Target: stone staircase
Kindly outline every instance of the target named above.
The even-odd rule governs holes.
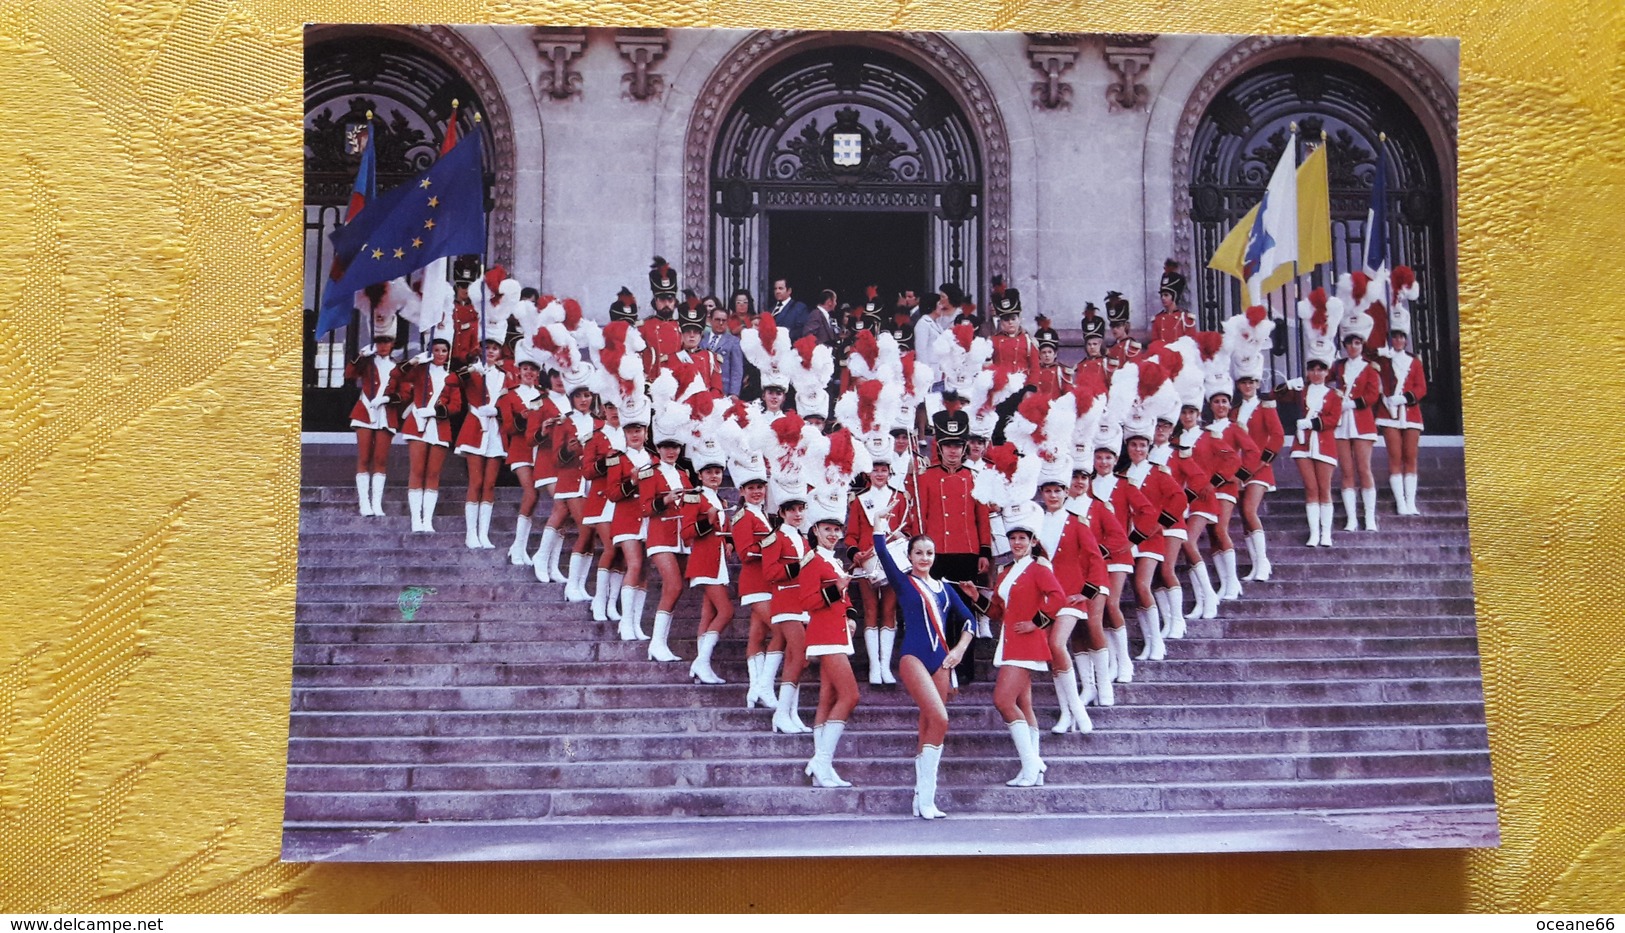
[[[1475,627],[1460,449],[1427,448],[1417,517],[1398,517],[1384,489],[1379,532],[1335,532],[1335,549],[1305,548],[1301,492],[1287,487],[1266,499],[1265,520],[1275,577],[1225,606],[1218,620],[1195,620],[1164,662],[1141,662],[1112,709],[1091,709],[1092,735],[1049,736],[1056,705],[1048,681],[1034,683],[1049,770],[1043,788],[1007,788],[1018,766],[1007,732],[991,702],[991,646],[982,646],[980,677],[952,704],[938,803],[962,825],[950,831],[908,817],[917,713],[901,687],[869,687],[862,647],[854,658],[863,692],[836,761],[853,789],[814,789],[802,774],[811,737],[773,735],[764,710],[744,710],[743,612],[718,646],[716,668],[727,686],[692,685],[684,665],[647,662],[644,644],[615,641],[616,631],[506,559],[516,490],[502,488],[491,535],[496,551],[469,551],[462,545],[461,486],[446,484],[434,537],[408,534],[404,490],[390,489],[384,519],[360,518],[345,478],[303,487],[284,856],[293,859],[569,858],[674,855],[1113,851],[1495,844],[1495,823]],[[692,659],[697,606],[685,595],[674,630],[673,650]],[[803,679],[803,716],[810,724],[818,686],[814,666]],[[859,820],[867,849],[852,847]]]

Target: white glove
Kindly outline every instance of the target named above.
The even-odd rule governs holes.
[[[370,343],[359,351],[358,356],[365,357],[374,355],[375,351],[375,344]]]
[[[1301,432],[1309,430],[1312,426],[1313,422],[1312,419],[1306,418],[1299,418],[1296,424],[1297,430]]]
[[[423,351],[411,358],[409,362],[414,365],[420,365],[428,362],[431,358],[431,351]]]
[[[1403,407],[1406,403],[1403,394],[1397,394],[1388,398],[1388,404],[1390,408],[1396,411]]]
[[[474,414],[480,417],[494,417],[497,413],[497,408],[493,405],[483,405],[474,408]]]
[[[1305,382],[1302,376],[1288,380],[1285,384],[1287,388],[1296,391],[1302,391],[1305,386]]]
[[[487,365],[482,361],[477,361],[470,363],[468,367],[469,371],[482,374],[487,371]]]
[[[430,407],[420,407],[413,410],[415,416],[420,423],[428,422],[434,415],[434,408]]]

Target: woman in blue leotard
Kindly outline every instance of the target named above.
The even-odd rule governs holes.
[[[879,516],[875,528],[875,552],[897,597],[898,609],[904,622],[899,677],[920,711],[913,814],[930,820],[946,815],[934,805],[937,774],[948,723],[946,704],[950,671],[961,662],[972,643],[975,627],[972,613],[951,585],[932,578],[929,573],[936,556],[934,542],[924,535],[910,539],[908,553],[910,568],[906,573],[897,566],[886,546],[889,532],[885,516]],[[950,648],[945,637],[950,619],[965,621],[959,643]]]

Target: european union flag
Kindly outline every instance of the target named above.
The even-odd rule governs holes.
[[[442,257],[484,253],[486,241],[481,139],[477,133],[464,138],[424,173],[370,201],[361,213],[331,234],[336,259],[346,270],[338,281],[329,283],[324,293],[316,330],[320,335],[350,323],[356,291],[406,275]]]

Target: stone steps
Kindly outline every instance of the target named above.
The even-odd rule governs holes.
[[[388,683],[392,688],[450,686],[544,686],[590,682],[600,685],[647,685],[650,680],[681,684],[689,679],[685,664],[658,664],[649,661],[543,662],[500,661],[462,661],[458,663],[392,663],[294,664],[294,675],[305,688],[364,687]],[[1176,657],[1160,663],[1152,663],[1136,673],[1136,683],[1221,683],[1235,681],[1263,683],[1312,679],[1353,680],[1418,680],[1473,677],[1479,672],[1477,657],[1200,660]],[[746,673],[743,661],[724,663],[718,674],[743,679]]]
[[[399,736],[513,735],[682,734],[695,736],[720,732],[768,733],[770,713],[734,705],[685,709],[681,723],[642,709],[491,709],[414,711],[365,709],[337,711],[294,709],[289,732],[296,736],[390,735]],[[1277,706],[1252,705],[1196,706],[1185,704],[1156,704],[1144,700],[1089,712],[1097,730],[1179,729],[1183,730],[1303,728],[1412,725],[1416,727],[1482,725],[1484,720],[1481,700],[1377,703],[1302,702]],[[951,732],[978,726],[995,732],[1004,729],[988,693],[977,704],[964,700],[949,705]],[[864,730],[911,730],[917,727],[918,713],[899,704],[864,709]]]
[[[649,761],[645,760],[523,763],[468,763],[399,765],[353,764],[292,765],[286,782],[289,792],[338,793],[532,790],[543,787],[561,790],[591,790],[608,786],[623,788],[770,788],[795,786],[804,763],[778,756],[753,759]],[[1173,770],[1186,782],[1206,782],[1471,777],[1485,765],[1486,751],[1366,752],[1359,755],[1239,755],[1162,757],[1145,755],[1128,758],[1069,753],[1066,741],[1045,742],[1046,786],[1151,783]],[[884,757],[842,756],[841,776],[866,789],[913,786],[913,759],[893,748]],[[969,756],[953,748],[944,756],[941,779],[958,786],[995,785],[1015,774],[1008,750],[988,749],[987,755]]]
[[[358,822],[394,824],[441,820],[527,820],[590,817],[652,816],[737,818],[769,816],[895,816],[908,813],[911,786],[828,789],[807,787],[803,784],[757,788],[712,787],[629,789],[314,793],[289,792],[285,819],[295,823],[322,825]],[[1339,809],[1492,803],[1493,791],[1489,777],[1335,780],[1301,779],[1228,783],[1139,783],[1124,785],[1085,783],[1088,775],[1078,774],[1074,784],[1056,782],[1043,787],[963,786],[946,781],[939,786],[938,803],[947,812],[1013,815],[1088,812],[1195,812],[1267,809]],[[786,765],[789,777],[800,777],[800,768]],[[1007,760],[1005,771],[1013,775],[1015,765]]]
[[[679,712],[697,708],[733,708],[740,703],[741,684],[698,689],[686,684],[570,684],[547,686],[491,686],[423,687],[383,685],[334,687],[301,686],[294,700],[298,710],[491,710],[640,709],[676,717]],[[1480,697],[1480,682],[1475,676],[1454,679],[1361,681],[1196,682],[1140,682],[1122,685],[1118,703],[1150,703],[1225,706],[1229,705],[1292,706],[1310,702],[1333,703],[1368,703],[1468,700]],[[803,690],[803,709],[810,717],[811,699]],[[681,723],[669,720],[668,728],[681,729]],[[901,698],[894,705],[911,709]]]
[[[645,657],[643,643],[602,642],[586,643],[563,639],[548,641],[349,643],[299,643],[293,648],[295,665],[636,662]],[[1180,641],[1177,654],[1166,663],[1185,663],[1191,660],[1398,658],[1467,658],[1477,661],[1477,644],[1474,638],[1376,638],[1224,639],[1188,637]],[[713,667],[724,676],[743,673],[743,641],[736,639],[720,642],[722,649],[713,658]],[[693,636],[671,640],[674,652],[692,657]],[[852,662],[862,669],[868,659],[856,654]]]
[[[789,737],[760,732],[713,733],[698,735],[601,734],[414,737],[378,736],[296,737],[290,746],[290,762],[297,764],[453,764],[570,761],[664,761],[765,758],[784,753]],[[1085,736],[1045,737],[1045,749],[1060,755],[1269,755],[1483,748],[1485,727],[1471,724],[1423,729],[1413,726],[1369,727],[1354,729],[1207,729],[1196,742],[1190,730],[1096,731]],[[912,730],[853,729],[842,741],[843,758],[891,758],[913,746],[917,734]],[[1010,741],[1006,730],[968,729],[956,723],[949,740],[955,755],[1007,757]]]
[[[861,641],[853,662],[861,692],[836,764],[853,789],[813,789],[802,773],[811,737],[771,734],[769,711],[743,709],[745,612],[738,609],[713,658],[725,686],[690,685],[686,663],[650,663],[646,643],[618,641],[615,624],[590,621],[588,605],[566,603],[558,586],[537,584],[531,568],[507,564],[518,489],[499,487],[490,551],[463,548],[462,487],[447,482],[434,536],[406,532],[405,489],[390,487],[383,520],[356,515],[353,486],[303,487],[286,821],[290,831],[364,831],[436,821],[545,822],[565,826],[612,819],[759,820],[772,817],[869,820],[908,813],[918,713],[901,686],[870,686]],[[978,676],[951,704],[938,804],[989,819],[1030,814],[1190,814],[1242,811],[1445,809],[1492,805],[1460,452],[1428,450],[1419,497],[1423,516],[1396,516],[1387,489],[1380,490],[1380,532],[1343,532],[1339,505],[1335,548],[1305,548],[1301,492],[1283,487],[1262,508],[1275,578],[1224,604],[1218,619],[1189,621],[1187,638],[1169,643],[1167,661],[1137,663],[1135,683],[1117,686],[1118,706],[1090,709],[1093,734],[1044,737],[1047,786],[1016,790],[1002,784],[1018,769],[1008,732],[992,702],[992,643],[978,644]],[[686,591],[678,607],[671,646],[684,659],[694,656],[697,599]],[[1047,676],[1034,681],[1034,708],[1046,729],[1058,715]],[[803,679],[802,716],[810,725],[817,692],[816,663]],[[1250,564],[1238,517],[1232,525],[1243,574]],[[1135,649],[1140,635],[1126,604]],[[659,589],[652,584],[646,626]]]

